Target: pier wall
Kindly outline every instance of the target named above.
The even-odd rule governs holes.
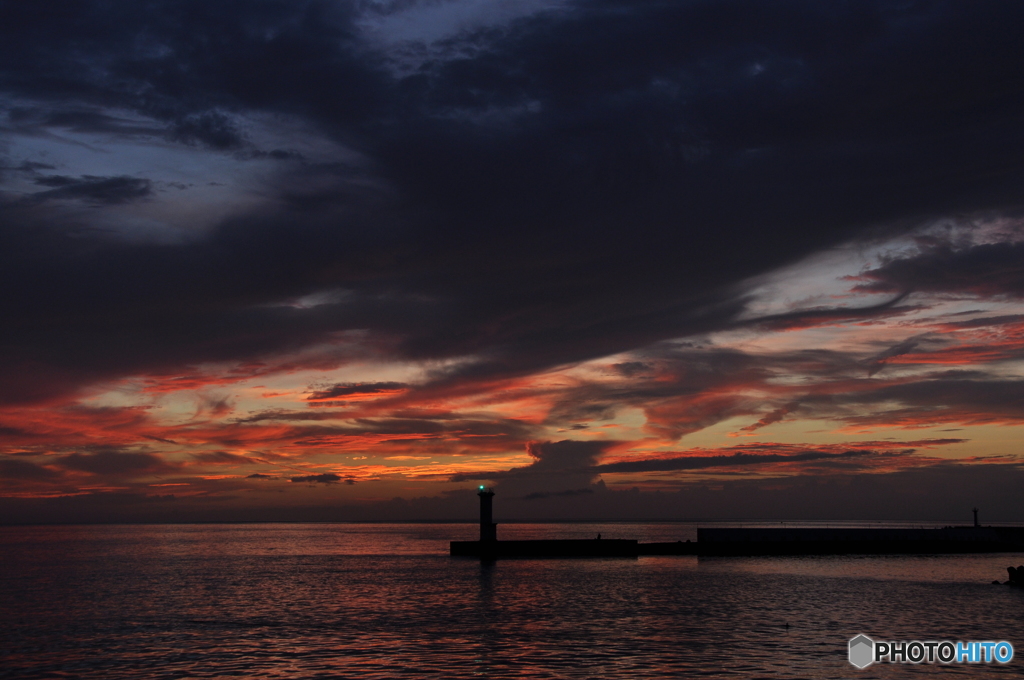
[[[697,546],[699,555],[779,555],[814,554],[926,554],[1024,551],[1024,529],[1013,527],[948,527],[935,529],[881,528],[841,529],[813,528],[699,528]]]

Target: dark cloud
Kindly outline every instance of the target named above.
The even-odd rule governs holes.
[[[645,457],[599,464],[596,457],[616,444],[607,442],[568,442],[531,444],[528,451],[545,451],[536,462],[526,467],[503,471],[485,471],[461,473],[452,476],[452,481],[478,480],[500,480],[502,489],[505,480],[518,480],[539,476],[581,476],[590,479],[600,474],[665,472],[768,465],[783,463],[816,463],[819,469],[831,465],[853,468],[882,463],[892,464],[892,459],[911,456],[921,447],[929,448],[967,442],[963,439],[945,438],[898,442],[863,442],[845,447],[834,445],[819,447],[766,443],[740,445],[709,455],[697,450],[684,455]],[[524,497],[536,499],[580,493],[576,491],[536,492]],[[869,459],[860,464],[855,459]]]
[[[799,406],[799,401],[793,401],[771,411],[755,423],[748,426],[741,427],[740,431],[751,432],[761,428],[783,420],[788,415],[795,411]]]
[[[52,198],[76,198],[102,205],[144,198],[151,190],[147,180],[128,177],[85,178],[48,190],[4,217],[4,281],[28,292],[5,306],[5,399],[30,398],[18,375],[49,375],[31,394],[46,395],[109,376],[219,360],[247,361],[323,342],[339,331],[365,329],[391,357],[419,359],[475,356],[437,379],[489,380],[631,349],[660,339],[721,328],[744,310],[741,281],[886,224],[899,232],[934,214],[1004,208],[1018,201],[1024,154],[1015,27],[1022,11],[1012,4],[874,3],[823,6],[812,2],[571,3],[563,9],[448,38],[433,58],[400,76],[388,69],[390,56],[359,37],[357,4],[164,1],[129,8],[64,2],[45,12],[14,2],[1,9],[0,90],[20,101],[50,102],[14,115],[35,125],[94,131],[122,127],[114,109],[156,121],[176,140],[220,150],[240,150],[248,143],[236,115],[288,114],[362,153],[368,163],[349,177],[307,167],[278,183],[287,199],[273,210],[233,215],[201,240],[157,245],[68,240],[69,228],[40,212]],[[303,309],[285,304],[317,290],[336,287],[352,291],[346,301]]]
[[[309,445],[316,444],[340,443],[355,439],[380,448],[409,446],[418,442],[425,445],[444,445],[458,451],[464,438],[474,439],[476,446],[496,448],[519,448],[537,432],[536,426],[512,419],[493,418],[476,420],[441,414],[428,418],[348,418],[334,412],[273,411],[261,413],[235,421],[241,424],[289,421],[300,423],[311,421],[340,420],[337,424],[297,425],[287,429],[274,428],[274,436],[278,441],[297,442]],[[225,433],[226,438],[232,437],[234,433]]]
[[[193,458],[197,461],[203,463],[219,465],[240,465],[252,464],[254,461],[245,456],[219,451],[216,452],[212,452],[193,454]]]
[[[13,107],[7,110],[7,120],[12,129],[22,134],[45,135],[47,130],[54,128],[73,132],[123,136],[159,136],[166,133],[161,126],[149,125],[108,113],[99,108],[66,108],[59,106],[50,108],[41,106],[33,107]],[[32,169],[55,169],[51,164],[32,163],[28,165]]]
[[[852,423],[886,423],[898,426],[918,427],[949,422],[974,423],[972,424],[1024,422],[1024,381],[1012,379],[973,379],[969,376],[955,375],[875,386],[866,384],[862,388],[832,395],[812,395],[803,400],[804,404],[813,404],[813,414],[821,418],[838,417]]]
[[[49,481],[60,477],[60,473],[49,468],[25,461],[0,458],[0,478],[8,480],[31,481]]]
[[[256,149],[249,149],[236,154],[236,157],[246,159],[269,159],[281,161],[304,161],[304,156],[296,151],[280,149],[274,149],[269,151],[265,151]]]
[[[335,483],[341,481],[341,477],[339,475],[331,473],[322,473],[324,474],[299,476],[290,478],[290,481],[294,483],[321,483],[326,484]]]
[[[338,384],[323,390],[314,391],[307,399],[308,401],[337,399],[343,397],[389,393],[409,387],[404,383],[396,382],[375,382],[373,383],[346,383]]]
[[[169,136],[172,140],[187,143],[201,143],[211,148],[219,150],[230,150],[242,147],[244,142],[242,135],[227,117],[219,112],[210,111],[188,115],[176,121],[172,126]]]
[[[851,450],[839,453],[812,451],[788,455],[774,454],[758,454],[737,453],[727,456],[690,456],[632,461],[624,461],[596,466],[595,471],[601,473],[620,473],[689,470],[786,462],[800,462],[826,460],[838,460],[866,456],[878,456],[879,452],[868,450]],[[912,453],[911,449],[902,453]],[[884,455],[900,455],[889,453]]]
[[[35,204],[56,199],[76,199],[98,205],[107,205],[124,203],[144,198],[152,194],[152,184],[150,180],[124,176],[110,177],[83,176],[78,178],[56,175],[51,175],[35,179],[36,184],[53,188],[28,194],[24,200],[29,203]]]
[[[204,396],[201,400],[199,411],[205,415],[214,416],[212,417],[222,416],[229,413],[234,409],[234,405],[230,397]]]
[[[930,244],[915,255],[891,259],[878,268],[867,270],[861,276],[869,281],[858,286],[860,290],[875,292],[910,291],[968,294],[983,296],[1007,296],[1018,298],[1024,295],[1024,242],[991,243],[959,247],[952,243],[942,241]]]
[[[64,469],[85,472],[103,476],[117,476],[130,477],[170,472],[175,471],[176,467],[166,462],[160,457],[154,454],[135,452],[102,451],[90,454],[75,453],[55,459],[54,463]]]
[[[28,161],[23,161],[16,165],[3,165],[3,155],[0,155],[0,185],[8,180],[10,176],[14,175],[19,176],[37,176],[40,170],[54,170],[56,167],[50,164]]]
[[[651,367],[643,362],[635,361],[614,364],[611,366],[626,378],[631,378],[649,371]]]
[[[870,377],[885,367],[887,360],[910,353],[923,344],[923,338],[919,337],[912,337],[895,344],[864,361]]]
[[[36,162],[24,161],[19,165],[17,169],[24,172],[34,173],[40,170],[51,170],[55,169],[55,166],[48,164]]]
[[[945,365],[974,361],[1004,361],[1024,357],[1024,350],[1013,340],[1004,347],[994,343],[977,347],[957,345],[946,333],[918,334],[871,355],[827,350],[802,350],[753,354],[725,348],[649,348],[642,353],[652,372],[642,377],[579,382],[558,392],[548,413],[547,425],[569,427],[580,421],[610,419],[630,408],[643,410],[646,430],[669,441],[737,416],[751,417],[753,422],[737,429],[751,432],[788,418],[811,418],[900,427],[922,427],[930,424],[1020,422],[1024,415],[1019,398],[1024,382],[983,364],[971,369],[936,370]],[[912,377],[894,375],[890,380],[882,370],[890,362],[908,356],[917,369]],[[803,383],[792,382],[798,375]]]
[[[150,440],[168,444],[177,445],[176,441],[161,437],[142,433],[141,432],[139,436],[145,439],[149,439]]]
[[[754,325],[773,330],[785,330],[867,319],[880,319],[898,316],[921,310],[923,306],[899,305],[910,293],[903,291],[892,299],[879,304],[863,307],[831,307],[820,309],[801,310],[755,318],[747,321],[746,325]]]
[[[530,443],[527,447],[527,451],[535,460],[527,469],[531,471],[547,471],[570,470],[593,465],[597,457],[617,442],[605,441],[586,441],[564,440],[557,442],[538,442]]]
[[[292,3],[274,2],[254,6],[232,0],[214,5],[193,0],[170,0],[143,7],[118,8],[59,1],[42,12],[12,4],[3,7],[4,47],[0,59],[5,68],[4,89],[39,100],[76,100],[98,106],[122,106],[184,125],[194,137],[211,133],[215,147],[222,128],[216,112],[217,105],[258,107],[276,102],[292,101],[302,106],[318,99],[326,106],[343,103],[364,71],[352,54],[352,8],[343,3],[313,2]],[[332,91],[315,90],[333,80],[336,86]]]
[[[599,456],[618,442],[611,441],[586,441],[565,440],[556,442],[531,442],[527,444],[527,451],[535,460],[530,465],[505,471],[476,472],[458,473],[451,476],[450,481],[485,480],[498,480],[496,490],[535,499],[577,493],[571,489],[586,489],[596,476],[595,463]]]
[[[252,473],[254,474],[247,475],[245,479],[275,479],[278,477],[261,473]]]
[[[1015,315],[990,316],[958,321],[947,321],[943,324],[950,328],[977,328],[989,326],[1012,325],[1020,324],[1024,323],[1024,315]],[[973,314],[979,313],[977,312],[970,312]]]
[[[751,385],[765,386],[777,370],[839,377],[863,371],[854,358],[836,352],[812,351],[763,357],[723,348],[693,348],[661,347],[644,351],[650,371],[648,375],[615,381],[584,382],[562,391],[554,401],[548,415],[548,424],[562,425],[583,420],[612,418],[624,408],[632,407],[645,410],[648,429],[672,440],[733,416],[753,413],[764,405],[764,400],[750,398],[745,394]]]
[[[594,490],[589,488],[582,488],[584,489],[569,490],[551,493],[537,492],[529,493],[522,498],[525,500],[540,500],[554,497],[558,498],[571,497],[585,495],[594,493]]]

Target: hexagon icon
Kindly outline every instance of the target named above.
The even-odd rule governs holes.
[[[863,669],[873,662],[873,649],[874,645],[873,640],[862,634],[849,641],[849,662],[859,669]]]

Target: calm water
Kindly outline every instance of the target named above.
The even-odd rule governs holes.
[[[650,678],[658,677],[895,678],[940,673],[955,677],[1024,676],[1024,591],[989,584],[994,579],[1006,580],[1005,566],[1024,563],[1024,555],[752,558],[644,557],[637,559],[509,560],[490,565],[447,556],[448,540],[474,540],[474,525],[265,524],[0,528],[0,678],[247,678],[383,677]],[[1015,645],[1016,657],[1009,665],[875,665],[859,672],[846,662],[846,641],[861,632],[877,639],[1009,640]],[[695,524],[500,525],[501,538],[638,538],[645,541],[695,539]]]

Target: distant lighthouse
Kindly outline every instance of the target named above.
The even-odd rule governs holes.
[[[480,542],[496,541],[496,525],[492,520],[492,501],[494,494],[493,490],[488,489],[481,485],[478,492],[480,499]]]

